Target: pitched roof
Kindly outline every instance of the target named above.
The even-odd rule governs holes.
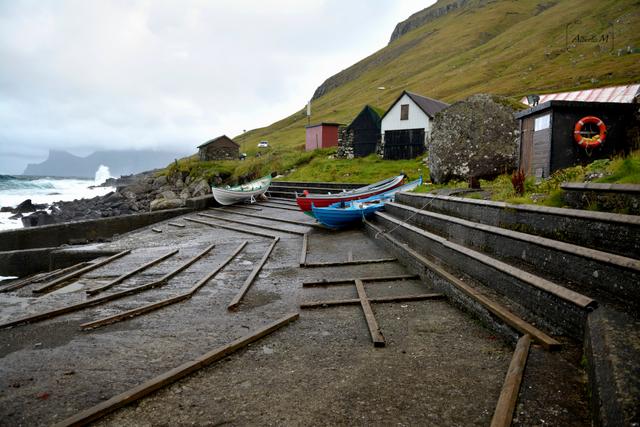
[[[635,98],[640,94],[640,84],[632,84],[630,85],[616,86],[576,91],[540,95],[539,104],[554,100],[569,101],[602,102],[633,103]],[[528,105],[527,97],[522,97],[521,102]]]
[[[237,146],[239,147],[241,146],[230,138],[225,135],[220,135],[222,136],[217,137],[206,142],[198,146],[197,148],[200,148],[206,146],[215,142],[221,139],[225,138]]]
[[[348,128],[351,128],[358,118],[363,115],[368,115],[371,119],[379,128],[381,118],[384,114],[384,110],[367,104],[358,114],[352,121],[348,126]]]
[[[382,120],[389,112],[400,100],[405,94],[416,103],[421,110],[431,118],[434,118],[435,114],[449,106],[447,103],[431,98],[420,95],[404,90],[396,100],[394,101],[381,118]]]

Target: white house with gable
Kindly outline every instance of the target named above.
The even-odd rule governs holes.
[[[382,150],[384,159],[409,159],[423,154],[425,150],[427,139],[431,131],[432,123],[436,113],[447,107],[447,103],[406,91],[402,93],[387,111],[381,119]]]

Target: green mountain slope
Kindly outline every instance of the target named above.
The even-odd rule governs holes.
[[[387,108],[403,89],[451,102],[479,92],[498,94],[518,98],[529,93],[540,93],[640,82],[640,2],[612,0],[499,0],[458,0],[457,5],[442,16],[428,12],[451,5],[452,0],[441,0],[431,7],[411,17],[430,16],[422,22],[403,25],[410,30],[382,49],[327,80],[316,92],[317,98],[312,101],[312,123],[323,121],[349,123],[366,103]],[[302,108],[297,112],[267,127],[249,131],[235,139],[249,155],[255,154],[257,142],[266,138],[272,147],[270,154],[239,166],[243,173],[264,171],[266,162],[285,168],[300,162],[297,157],[304,148],[306,117]]]

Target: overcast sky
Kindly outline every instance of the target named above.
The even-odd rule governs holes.
[[[26,164],[44,161],[49,149],[65,149],[75,154],[86,155],[98,149],[145,148],[192,152],[198,144],[221,134],[233,136],[250,129],[265,126],[303,107],[314,91],[326,78],[385,46],[396,23],[433,3],[428,0],[261,0],[201,0],[90,0],[0,0],[0,174],[21,174]]]

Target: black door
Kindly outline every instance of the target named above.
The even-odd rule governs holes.
[[[425,133],[424,129],[411,129],[407,130],[400,130],[386,131],[385,134],[384,154],[383,155],[384,159],[394,160],[403,159],[411,159],[423,154],[425,151]]]
[[[379,133],[377,129],[358,129],[354,131],[354,139],[353,143],[354,149],[354,157],[364,157],[368,155],[376,152],[376,147],[378,140]]]

